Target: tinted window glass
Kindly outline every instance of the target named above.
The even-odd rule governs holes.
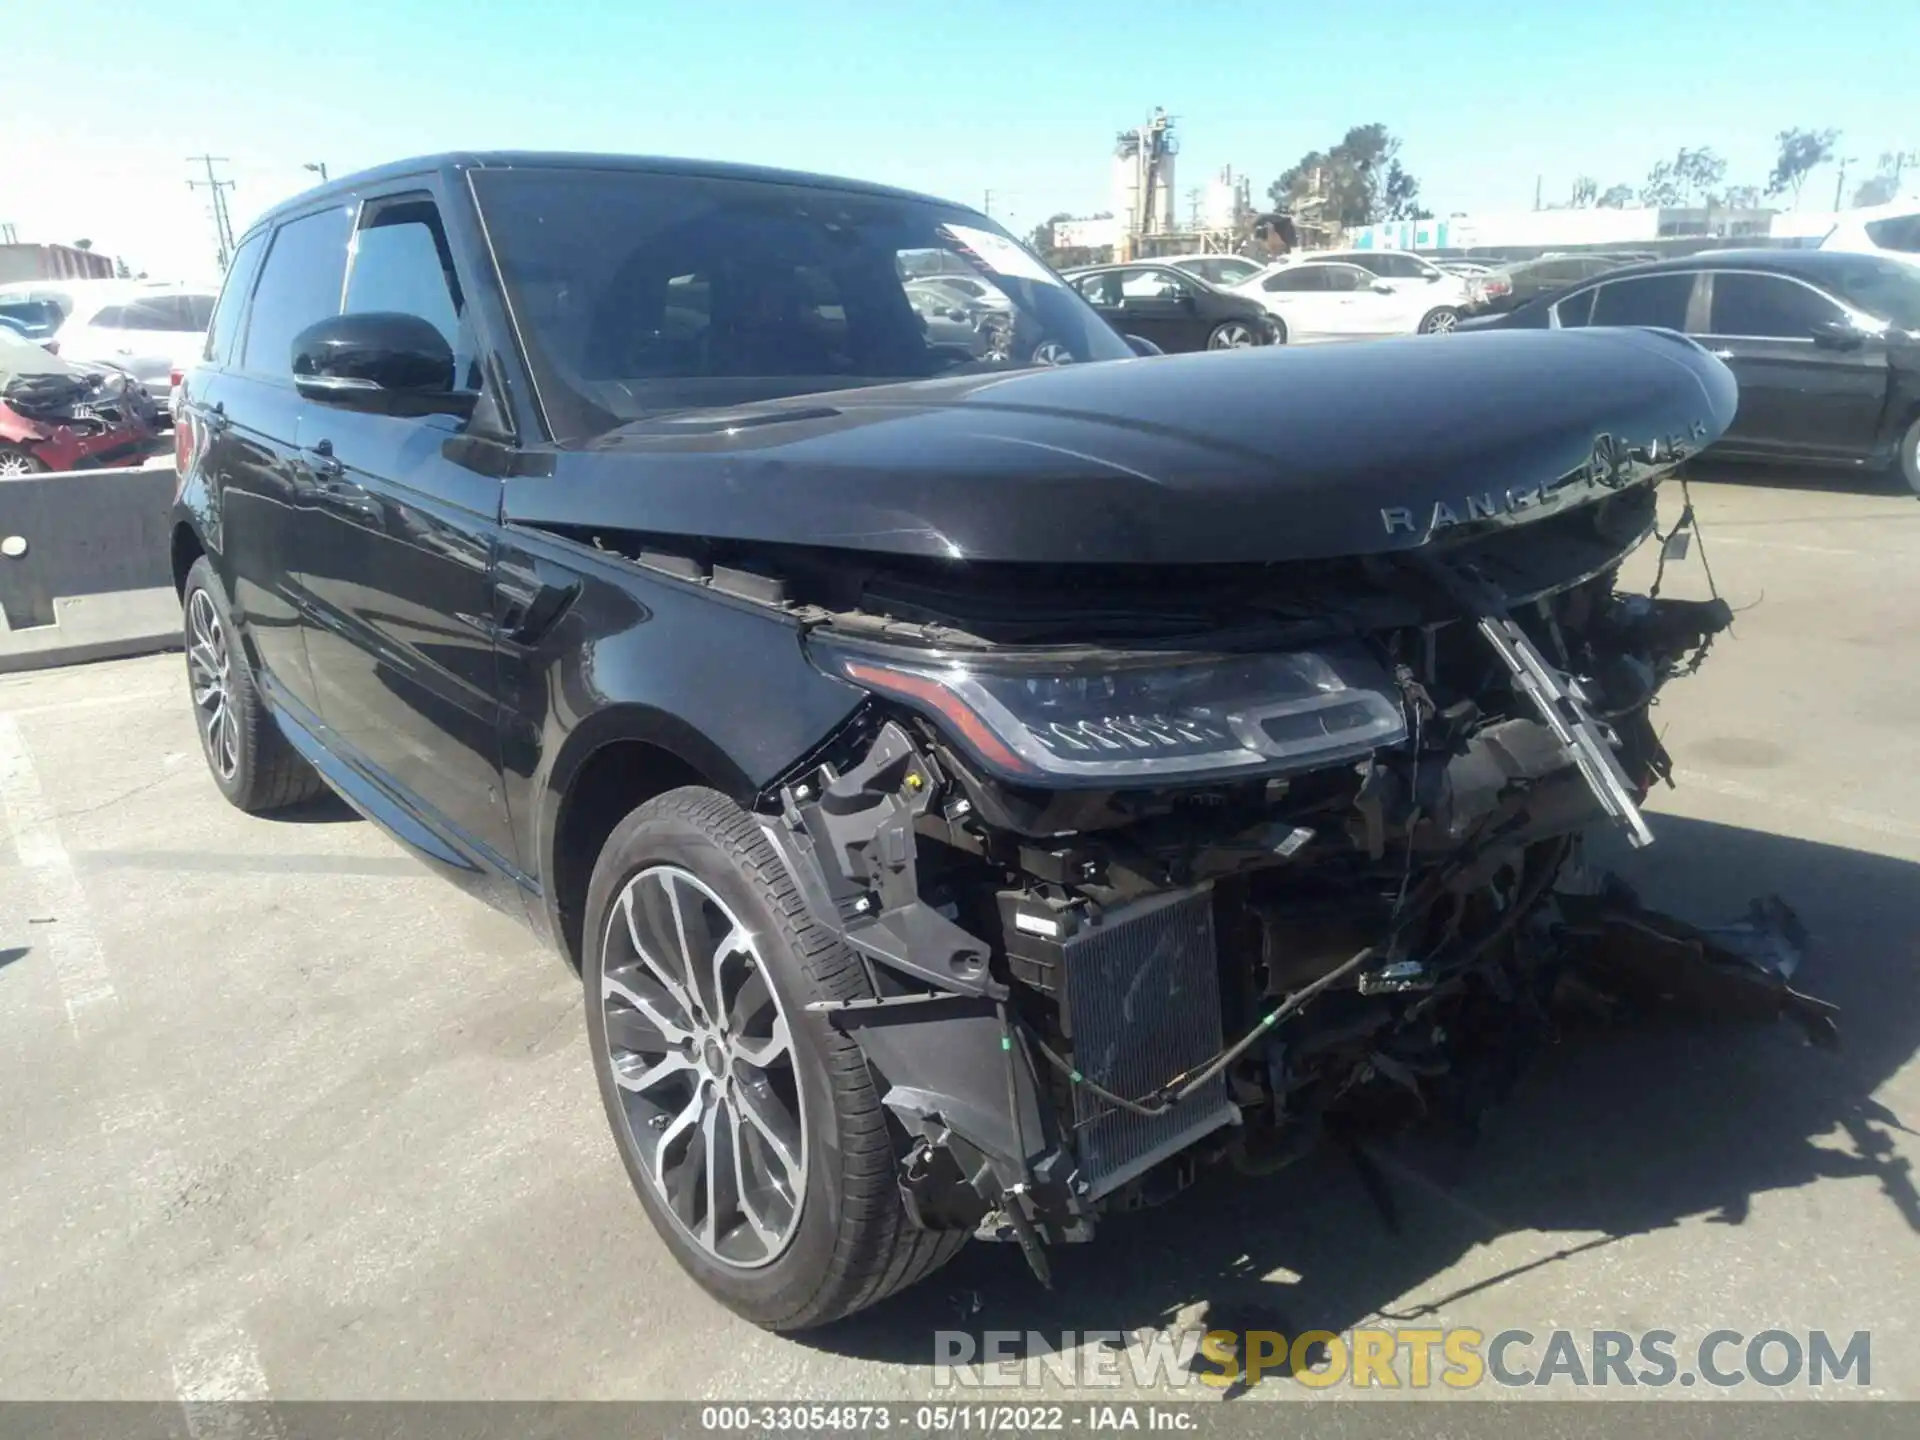
[[[257,272],[266,241],[265,232],[256,232],[241,243],[228,270],[220,295],[214,305],[202,358],[211,363],[220,363],[230,356],[247,296]]]
[[[1378,280],[1379,276],[1358,267],[1342,265],[1326,267],[1323,272],[1325,288],[1332,291],[1352,292],[1370,289]]]
[[[1817,323],[1844,318],[1840,306],[1803,285],[1778,276],[1723,272],[1714,274],[1709,334],[1771,338],[1810,339]]]
[[[255,292],[240,360],[247,371],[278,379],[291,377],[292,340],[311,324],[339,312],[352,213],[342,207],[292,221],[277,229]]]
[[[163,295],[143,298],[121,307],[120,317],[114,328],[148,331],[186,331],[193,328],[184,296]],[[97,325],[105,326],[110,323],[104,318],[107,311],[93,321]]]
[[[1588,325],[1598,289],[1588,289],[1567,297],[1553,307],[1559,324],[1563,329]]]
[[[1882,249],[1907,253],[1920,253],[1920,213],[1894,217],[1867,223],[1864,227],[1868,239],[1876,246]]]
[[[1083,295],[1093,304],[1116,307],[1121,303],[1120,278],[1118,272],[1105,272],[1081,278],[1075,283]]]
[[[214,306],[214,297],[210,295],[195,294],[185,297],[188,308],[190,323],[189,328],[195,331],[204,331],[209,327]]]
[[[1692,272],[1657,275],[1605,283],[1599,286],[1588,323],[1598,326],[1646,326],[1683,329],[1694,280]]]
[[[1328,266],[1307,266],[1282,270],[1262,281],[1261,288],[1268,292],[1309,291],[1324,291],[1327,287]]]
[[[437,214],[430,201],[408,201],[372,210],[355,240],[353,261],[346,289],[343,313],[398,312],[424,317],[438,329],[458,356],[461,352],[460,308],[452,264]]]
[[[103,308],[95,313],[89,323],[96,327],[106,329],[127,329],[127,307],[123,305],[115,305]]]
[[[595,434],[663,411],[736,404],[937,375],[995,373],[1040,364],[1127,358],[1134,352],[1074,291],[984,216],[912,197],[769,182],[614,170],[516,168],[474,172],[472,178],[548,421],[562,439]],[[1009,301],[989,325],[936,331],[911,305],[907,279],[942,272],[973,275]],[[706,328],[697,344],[664,323],[673,278],[691,274],[704,280]]]

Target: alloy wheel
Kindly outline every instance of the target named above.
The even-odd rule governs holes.
[[[0,478],[21,478],[39,473],[39,466],[24,452],[0,446]]]
[[[1236,322],[1229,322],[1218,327],[1209,338],[1208,349],[1246,348],[1258,343],[1256,336],[1249,326]]]
[[[788,1020],[753,934],[711,888],[683,868],[655,864],[632,877],[611,908],[603,948],[601,1011],[610,1065],[631,1150],[656,1198],[688,1238],[722,1264],[744,1269],[766,1265],[781,1255],[797,1227],[806,1190],[807,1150],[804,1106]]]
[[[1067,346],[1057,341],[1048,340],[1041,343],[1033,353],[1033,363],[1042,366],[1058,366],[1073,363],[1073,355]]]
[[[1457,328],[1458,316],[1450,310],[1443,310],[1429,317],[1424,328],[1426,333],[1433,334],[1451,333]]]
[[[239,762],[239,736],[232,691],[232,658],[224,627],[208,593],[203,589],[194,589],[188,603],[188,663],[191,687],[208,759],[222,780],[232,780]]]

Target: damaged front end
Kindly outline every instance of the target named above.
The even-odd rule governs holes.
[[[816,665],[869,691],[870,701],[829,746],[767,792],[763,824],[815,911],[865,961],[873,998],[816,1005],[859,1044],[906,1139],[899,1183],[916,1223],[1017,1241],[1044,1278],[1046,1243],[1088,1238],[1100,1213],[1164,1199],[1209,1161],[1268,1171],[1303,1155],[1331,1127],[1410,1117],[1470,1129],[1507,1089],[1569,995],[1613,1007],[1680,1002],[1727,1014],[1794,1018],[1819,1043],[1833,1039],[1831,1009],[1789,988],[1799,927],[1777,901],[1725,931],[1703,931],[1647,911],[1621,883],[1586,871],[1585,833],[1612,826],[1633,846],[1651,842],[1639,804],[1672,769],[1648,713],[1664,683],[1694,669],[1732,617],[1727,605],[1620,593],[1617,565],[1654,530],[1654,487],[1646,483],[1523,526],[1469,527],[1402,554],[1272,566],[1029,571],[981,566],[949,584],[936,566],[878,561],[857,575],[791,551],[779,560]]]

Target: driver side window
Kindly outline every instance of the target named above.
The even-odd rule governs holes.
[[[456,359],[456,376],[464,376],[463,389],[479,389],[476,348],[465,320],[463,299],[436,207],[429,198],[412,196],[368,206],[355,236],[342,313],[396,312],[416,315],[434,325],[446,339]]]

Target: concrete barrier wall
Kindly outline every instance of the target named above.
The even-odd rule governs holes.
[[[179,613],[170,571],[169,514],[176,482],[171,467],[63,472],[0,481],[0,672],[160,649],[179,642]]]

